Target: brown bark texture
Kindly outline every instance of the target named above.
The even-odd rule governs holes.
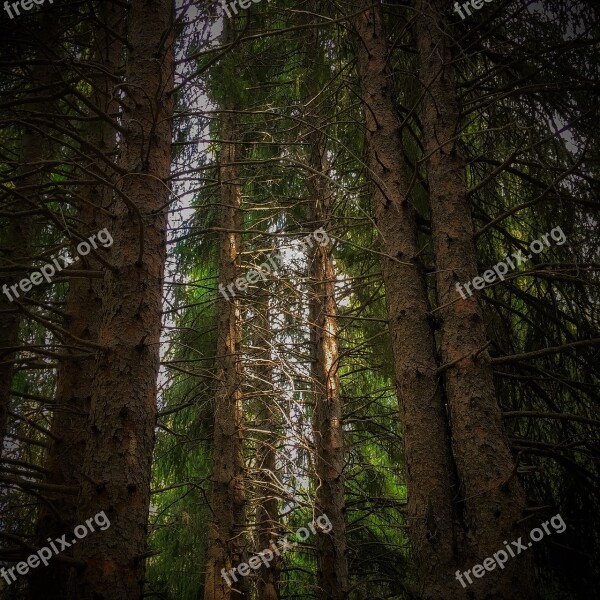
[[[442,17],[446,7],[441,0],[416,0],[416,34],[423,98],[421,119],[430,194],[433,245],[435,258],[437,291],[441,321],[441,354],[443,365],[450,365],[443,371],[449,408],[453,452],[463,493],[469,558],[476,563],[503,547],[503,541],[517,539],[522,532],[517,523],[522,519],[526,501],[524,492],[516,475],[516,467],[503,426],[495,391],[482,310],[475,295],[463,300],[454,285],[471,280],[477,273],[477,265],[472,218],[466,187],[466,163],[459,144],[461,125],[459,98],[452,70],[451,38]],[[476,581],[468,590],[483,599],[507,599],[532,598],[530,562],[526,556],[510,562],[505,569],[487,573],[485,579]]]
[[[166,252],[166,207],[171,193],[167,184],[171,160],[171,121],[174,103],[172,94],[174,66],[173,35],[173,8],[170,0],[131,0],[128,18],[128,40],[130,48],[126,71],[123,123],[126,132],[121,143],[120,166],[128,172],[119,181],[113,211],[112,235],[115,240],[109,255],[113,266],[105,272],[103,292],[103,313],[98,342],[103,346],[93,384],[88,430],[89,434],[83,470],[77,520],[81,524],[101,511],[105,512],[111,524],[108,529],[90,534],[75,545],[75,557],[87,563],[86,568],[75,575],[74,597],[83,600],[122,600],[142,597],[143,593],[151,465],[156,417],[156,383],[159,367],[163,275]]]
[[[52,430],[55,437],[48,453],[46,468],[49,472],[47,483],[79,487],[88,436],[87,425],[95,375],[96,357],[93,353],[88,359],[63,360],[58,369]],[[71,278],[66,300],[67,330],[75,338],[97,342],[102,318],[101,281],[95,278]],[[61,494],[52,499],[52,509],[45,503],[41,504],[36,527],[36,534],[40,548],[47,544],[47,538],[56,539],[66,532],[72,532],[77,524],[77,495]],[[48,567],[41,566],[30,572],[28,591],[30,600],[61,600],[68,597],[71,566],[61,561],[50,561]],[[101,209],[108,210],[112,199],[112,189],[99,183],[80,189],[81,204],[78,208],[78,220],[85,228],[85,238],[105,228],[111,230],[112,226]],[[100,28],[96,46],[96,62],[101,64],[105,73],[115,72],[123,45],[110,36],[106,28],[117,31],[123,18],[122,8],[106,3],[100,7],[102,19],[106,26]],[[116,132],[107,120],[99,119],[88,126],[87,140],[92,148],[108,157],[114,153],[116,146]],[[118,106],[111,93],[112,81],[104,75],[89,75],[95,79],[90,100],[103,115],[118,111]],[[102,180],[111,179],[111,166],[93,156],[88,170]],[[79,266],[94,270],[102,269],[103,265],[91,254],[80,259]],[[65,555],[72,556],[74,548],[65,550]],[[82,348],[81,352],[89,352],[88,348]],[[99,246],[98,252],[107,252]]]
[[[319,529],[317,533],[318,577],[317,597],[321,600],[340,600],[348,598],[348,576],[344,480],[344,449],[342,407],[340,392],[339,365],[335,296],[335,275],[331,253],[331,244],[316,247],[310,258],[310,296],[309,319],[311,330],[313,393],[313,434],[315,442],[316,506],[317,513],[327,515],[332,523],[332,530],[326,533]],[[318,219],[319,226],[323,226],[323,221]]]
[[[342,403],[340,391],[339,362],[335,293],[335,273],[332,254],[331,237],[328,243],[315,243],[309,255],[309,319],[312,357],[313,401],[313,433],[315,445],[316,505],[317,513],[328,515],[333,527],[328,533],[317,530],[318,580],[317,597],[321,600],[342,600],[348,598],[348,576],[344,479],[344,451]],[[325,140],[317,125],[317,132],[308,136],[311,146],[310,165],[313,171],[308,180],[309,195],[309,222],[313,230],[321,228],[331,232],[333,196],[324,178],[328,169],[325,153]],[[313,123],[322,121],[315,114],[308,119]]]
[[[316,509],[318,515],[327,515],[333,527],[327,532],[317,529],[317,588],[316,595],[319,600],[344,600],[348,598],[349,584],[344,475],[345,463],[342,402],[339,373],[339,354],[337,332],[337,309],[335,297],[335,271],[332,242],[329,236],[324,241],[315,242],[308,254],[309,264],[309,325],[310,329],[313,412],[312,426],[315,447]],[[324,52],[318,30],[314,27],[305,32],[304,62],[307,66],[306,98],[307,144],[310,153],[308,159],[311,170],[308,179],[308,221],[313,231],[320,228],[331,234],[334,224],[333,210],[335,197],[327,179],[329,166],[326,154],[327,140],[324,133],[326,122],[324,100],[321,95],[324,82],[322,65]],[[309,21],[315,21],[321,7],[314,0],[310,5],[311,14]]]
[[[230,574],[230,587],[221,573],[237,567],[244,559],[245,552],[246,496],[244,478],[242,384],[241,345],[242,339],[240,303],[234,295],[228,300],[220,295],[218,301],[217,345],[216,350],[216,384],[214,414],[212,491],[211,509],[212,517],[209,529],[204,600],[242,600],[249,598],[248,579],[236,573],[237,583]],[[220,190],[219,225],[222,230],[219,243],[219,283],[227,286],[238,277],[241,248],[241,184],[238,171],[240,134],[239,115],[234,112],[235,107],[225,103],[221,119],[221,133],[222,145],[220,169]],[[233,38],[233,25],[228,19],[224,19],[223,43]]]
[[[271,540],[278,539],[281,529],[278,510],[280,485],[276,457],[276,448],[280,419],[277,406],[273,397],[274,374],[271,349],[273,340],[269,308],[269,295],[264,292],[259,294],[254,321],[254,333],[256,385],[258,395],[256,428],[259,432],[257,436],[256,465],[257,475],[256,495],[257,499],[256,516],[256,533],[255,554],[271,548]],[[261,566],[257,573],[257,600],[279,600],[280,560],[275,555],[268,568]]]
[[[463,597],[463,590],[453,588],[460,538],[455,530],[453,503],[458,491],[455,479],[443,393],[438,380],[434,338],[428,318],[428,304],[424,280],[418,257],[419,251],[415,211],[410,202],[410,184],[403,158],[401,131],[392,94],[391,74],[387,66],[387,48],[381,5],[365,0],[358,3],[362,10],[355,20],[358,65],[366,127],[367,156],[372,182],[376,223],[381,237],[388,318],[394,356],[401,424],[403,431],[408,497],[409,535],[417,566],[420,597],[429,600],[449,600]]]

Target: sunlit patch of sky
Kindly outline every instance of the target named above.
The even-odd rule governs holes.
[[[190,128],[185,138],[191,142],[191,152],[189,146],[172,165],[172,173],[186,172],[191,173],[202,166],[203,160],[210,153],[209,136],[210,121],[203,116],[210,111],[214,111],[215,107],[204,92],[200,78],[196,77],[197,85],[187,85],[179,109],[195,115],[185,117],[185,126]],[[167,241],[171,242],[182,234],[193,219],[194,209],[192,205],[194,196],[198,193],[194,188],[197,182],[195,177],[176,177],[172,180],[172,195],[176,198],[169,207]],[[196,5],[178,0],[176,8],[176,18],[187,24],[180,38],[186,40],[195,40],[205,49],[217,46],[222,29],[222,20],[215,15],[211,23],[207,23],[201,15]],[[176,55],[177,67],[175,78],[176,88],[193,76],[197,68],[197,60],[185,60],[188,47],[177,49]],[[166,313],[161,341],[161,360],[164,359],[170,347],[169,341],[176,324],[174,313]],[[165,280],[185,283],[186,278],[178,272],[176,256],[169,252],[165,269]],[[165,287],[165,308],[174,308],[174,298],[168,283]],[[160,388],[167,383],[166,370],[162,368],[158,379]],[[179,119],[175,124],[184,125]]]

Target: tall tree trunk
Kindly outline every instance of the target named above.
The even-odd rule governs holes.
[[[126,68],[123,126],[127,133],[123,136],[120,165],[128,172],[116,187],[121,191],[115,201],[112,235],[114,239],[110,259],[114,267],[106,272],[103,291],[103,315],[98,341],[104,348],[99,359],[92,391],[87,445],[77,517],[80,524],[103,510],[112,523],[108,529],[90,534],[75,545],[75,557],[87,563],[87,568],[75,577],[75,596],[82,600],[139,599],[143,593],[152,454],[156,419],[156,381],[158,377],[164,268],[166,253],[167,205],[170,193],[167,183],[171,159],[171,120],[173,112],[174,37],[173,8],[170,0],[132,0],[129,10],[127,39],[131,49]]]
[[[212,518],[209,529],[204,600],[242,600],[249,598],[247,578],[235,573],[236,582],[231,574],[228,580],[222,576],[222,568],[227,572],[244,562],[245,546],[244,540],[246,501],[244,474],[242,419],[241,323],[239,302],[234,295],[228,299],[219,295],[217,333],[216,384],[214,416],[212,494]],[[241,184],[238,171],[240,130],[239,116],[230,102],[225,102],[221,120],[222,147],[220,169],[220,201],[219,224],[221,230],[219,248],[219,284],[226,286],[235,281],[238,275],[241,249]],[[234,37],[233,24],[229,19],[224,18],[223,40],[226,45]]]
[[[441,0],[416,0],[417,26],[417,45],[420,62],[420,77],[424,90],[422,111],[423,143],[428,173],[438,301],[441,307],[441,351],[443,363],[450,366],[443,371],[450,413],[454,456],[465,499],[465,517],[471,556],[477,563],[503,547],[503,541],[517,539],[526,499],[516,473],[516,468],[502,424],[501,414],[496,398],[482,312],[476,297],[462,299],[455,286],[470,280],[478,273],[472,219],[465,180],[466,164],[459,145],[461,127],[458,94],[452,71],[451,40],[442,16],[445,6]],[[528,557],[521,557],[506,564],[505,569],[486,573],[485,580],[474,582],[473,591],[479,586],[478,597],[498,599],[533,598]]]
[[[258,394],[258,411],[256,427],[258,434],[256,456],[257,481],[256,490],[257,499],[256,516],[256,553],[269,549],[273,540],[278,538],[281,531],[278,510],[279,482],[276,458],[276,446],[279,433],[278,429],[279,417],[273,394],[272,329],[270,321],[269,296],[264,289],[258,296],[255,307],[256,313],[254,320],[254,352],[256,379],[255,387]],[[261,567],[257,573],[257,600],[279,600],[280,565],[278,557],[274,556],[268,567]]]
[[[381,4],[360,0],[359,5],[362,10],[355,20],[358,42],[357,55],[366,127],[367,154],[373,185],[376,223],[380,232],[384,254],[383,267],[389,325],[394,355],[396,379],[403,432],[407,478],[409,534],[417,566],[420,596],[429,600],[448,600],[465,597],[463,591],[454,580],[460,536],[454,525],[453,501],[458,492],[451,453],[444,398],[438,379],[434,339],[428,319],[428,305],[424,280],[418,259],[419,251],[415,213],[410,201],[411,190],[403,158],[401,131],[392,95],[391,74],[387,66],[387,48]]]
[[[322,600],[343,600],[348,598],[348,575],[346,527],[345,513],[343,416],[339,374],[339,356],[337,336],[337,309],[335,299],[335,276],[331,240],[328,235],[325,240],[314,244],[310,253],[309,316],[311,344],[311,366],[313,385],[313,433],[315,445],[316,503],[317,512],[328,517],[332,525],[331,531],[325,533],[321,528],[317,532],[318,580],[317,599]],[[311,108],[308,112],[307,119],[313,129],[308,136],[311,151],[309,161],[312,172],[308,180],[309,210],[308,220],[313,230],[321,228],[327,232],[332,232],[334,196],[325,178],[328,173],[328,162],[326,156],[326,139],[322,132],[325,124],[321,114]],[[308,84],[310,92],[307,104],[312,106],[319,101],[315,97],[322,91],[316,73],[311,80],[318,85]],[[319,48],[317,39],[311,49]]]
[[[317,597],[321,600],[342,600],[348,598],[348,573],[345,511],[343,418],[340,389],[335,292],[335,273],[333,264],[331,243],[316,245],[310,256],[310,295],[309,318],[311,338],[313,393],[313,432],[315,443],[316,499],[317,512],[328,517],[332,525],[331,531],[325,533],[321,528],[317,532],[318,579]],[[319,175],[314,175],[310,184],[314,215],[309,221],[318,228],[331,231],[329,210],[331,206],[331,195]],[[313,152],[313,169],[317,160],[324,160],[324,146],[315,146]]]
[[[87,425],[95,374],[96,356],[81,360],[63,361],[58,370],[52,430],[56,437],[49,451],[46,467],[49,473],[47,483],[79,487],[88,436]],[[105,73],[113,73],[118,66],[122,49],[122,43],[111,36],[108,30],[118,31],[123,17],[123,10],[115,5],[104,3],[100,7],[104,27],[100,28],[96,45],[96,64],[102,65],[104,73],[89,75],[95,80],[90,100],[102,114],[108,115],[118,110],[118,105],[111,93],[113,82]],[[101,281],[94,278],[89,279],[73,278],[70,282],[66,301],[67,331],[76,338],[97,342],[102,318]],[[72,532],[77,524],[77,496],[57,494],[52,499],[52,510],[44,502],[41,506],[36,529],[38,545],[43,546],[49,536],[54,539],[67,532]],[[71,566],[59,561],[51,561],[47,568],[42,566],[30,572],[29,595],[30,599],[61,600],[68,597]],[[101,209],[106,210],[112,199],[112,188],[99,183],[91,187],[86,186],[79,192],[83,199],[78,210],[78,219],[84,226],[86,236],[111,227]],[[90,123],[87,139],[91,146],[111,158],[116,148],[116,130],[106,119]],[[103,180],[111,179],[111,169],[105,162],[92,158],[89,170]],[[81,259],[87,269],[100,269],[104,266],[90,255]],[[73,554],[73,548],[65,551],[68,556]]]

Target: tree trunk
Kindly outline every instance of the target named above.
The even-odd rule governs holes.
[[[317,532],[318,579],[317,599],[322,600],[343,600],[348,598],[348,573],[345,511],[343,418],[340,389],[335,292],[335,272],[333,263],[331,238],[320,243],[314,242],[310,253],[309,316],[311,344],[311,366],[313,385],[313,433],[315,445],[316,503],[317,513],[328,517],[332,525],[331,531],[325,533],[321,528]],[[327,232],[332,230],[332,216],[333,196],[325,179],[328,169],[325,138],[322,132],[323,118],[311,113],[308,118],[310,123],[316,125],[316,130],[307,137],[311,146],[310,165],[313,171],[308,180],[309,196],[309,222],[313,230],[321,228]]]
[[[410,186],[402,156],[401,131],[392,95],[391,74],[387,66],[387,48],[381,4],[360,0],[359,5],[363,10],[356,18],[355,27],[358,34],[358,66],[361,82],[370,172],[373,183],[376,222],[380,232],[384,254],[383,267],[389,325],[394,355],[396,379],[403,432],[408,492],[408,511],[409,533],[417,567],[420,597],[429,600],[448,600],[465,597],[463,591],[454,580],[460,536],[454,525],[453,502],[458,493],[452,460],[444,399],[437,375],[434,338],[428,319],[428,305],[424,280],[418,259],[419,251],[415,213],[410,201]]]
[[[279,480],[276,459],[276,448],[279,431],[278,425],[280,420],[273,392],[272,333],[269,308],[269,297],[265,290],[259,293],[255,307],[256,315],[254,319],[254,352],[256,379],[255,387],[258,395],[256,428],[258,432],[256,456],[257,481],[256,490],[257,501],[256,514],[256,525],[257,531],[255,553],[270,549],[271,541],[279,538],[281,527],[278,517]],[[279,600],[280,564],[276,554],[268,567],[262,565],[257,573],[257,600]]]
[[[331,243],[316,245],[310,256],[310,296],[309,317],[311,340],[313,392],[313,432],[315,443],[316,503],[317,513],[328,517],[332,525],[331,531],[325,533],[321,528],[317,532],[318,579],[317,599],[322,600],[343,600],[348,598],[348,572],[345,512],[343,423],[340,390],[335,294],[335,274],[333,265]],[[310,187],[315,215],[308,220],[318,227],[331,231],[329,215],[325,214],[330,206],[331,196],[319,175],[314,175]],[[313,158],[324,159],[324,147],[314,147]]]
[[[75,596],[82,600],[139,599],[143,593],[152,454],[156,419],[156,383],[159,367],[163,272],[165,261],[167,213],[165,207],[171,194],[167,185],[171,159],[171,120],[173,112],[173,8],[169,0],[158,0],[150,4],[144,0],[132,0],[129,10],[127,38],[131,49],[126,68],[123,125],[127,133],[122,140],[120,165],[128,172],[116,186],[121,192],[116,196],[112,229],[114,241],[110,255],[113,268],[105,274],[103,294],[103,315],[98,342],[105,348],[98,361],[92,392],[87,445],[77,517],[79,525],[104,510],[111,523],[110,528],[90,534],[75,545],[75,557],[87,563],[87,568],[75,577]]]
[[[244,562],[245,546],[244,542],[246,499],[244,476],[242,421],[241,323],[239,302],[234,295],[227,299],[219,294],[218,305],[216,381],[213,443],[212,516],[209,532],[204,600],[244,600],[249,598],[247,579],[236,572],[227,579],[222,574]],[[219,249],[219,283],[226,287],[238,277],[241,248],[241,212],[241,186],[238,169],[240,132],[239,117],[234,111],[235,107],[226,102],[221,117],[221,133],[222,145],[220,171],[220,188],[221,198],[219,225],[221,229]],[[224,17],[223,39],[225,44],[234,38],[233,24]]]
[[[45,467],[49,472],[47,483],[79,487],[81,480],[81,470],[85,457],[86,442],[88,438],[87,424],[95,374],[96,356],[86,359],[61,362],[58,370],[52,430],[57,439],[52,442]],[[102,318],[101,281],[94,278],[89,279],[73,278],[69,283],[66,304],[68,332],[77,338],[97,342]],[[39,547],[45,545],[48,537],[55,539],[67,532],[71,533],[77,524],[77,496],[57,494],[52,498],[53,510],[45,503],[41,503],[36,530]],[[62,600],[69,595],[68,585],[71,566],[59,561],[50,561],[48,567],[41,566],[31,572],[29,578],[29,596],[31,600]],[[86,186],[79,193],[84,198],[78,210],[78,220],[84,224],[86,237],[105,228],[112,228],[99,208],[107,209],[112,199],[112,189],[99,183],[91,187]],[[122,50],[121,42],[112,38],[105,27],[101,27],[96,42],[97,54],[95,59],[107,73],[115,72]],[[111,158],[116,148],[116,132],[109,122],[101,120],[90,123],[87,139],[91,146]],[[111,99],[112,81],[103,74],[99,76],[91,74],[95,81],[90,100],[103,115],[118,111],[118,103]],[[109,29],[118,31],[124,13],[119,7],[106,3],[101,6],[103,22]],[[103,180],[112,178],[111,169],[106,163],[92,157],[89,170]],[[104,266],[90,255],[81,259],[85,268],[100,269]],[[65,555],[72,555],[74,548],[65,550]]]
[[[437,292],[442,323],[441,334],[441,352],[443,363],[450,366],[443,371],[450,413],[454,456],[465,499],[465,520],[470,557],[477,563],[503,547],[503,541],[517,539],[521,531],[517,523],[522,518],[526,499],[516,474],[516,468],[503,427],[500,411],[495,394],[482,312],[476,297],[461,299],[455,284],[469,281],[478,273],[472,219],[465,180],[466,164],[459,147],[461,126],[458,95],[452,72],[451,42],[441,15],[445,8],[440,0],[417,0],[417,45],[420,62],[420,79],[425,91],[422,108],[423,144],[429,180],[433,244],[435,256]],[[513,599],[533,597],[530,579],[531,568],[526,556],[508,563],[505,569],[486,573],[486,578],[470,587],[480,598]]]

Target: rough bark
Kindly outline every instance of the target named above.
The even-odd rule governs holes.
[[[49,473],[46,482],[58,485],[79,486],[88,435],[87,426],[97,357],[91,355],[88,359],[63,361],[58,368],[52,431],[56,438],[52,442],[45,467]],[[98,279],[72,278],[69,283],[65,311],[68,315],[66,328],[75,338],[97,342],[102,318],[101,283]],[[66,532],[72,532],[77,524],[77,495],[53,495],[51,508],[45,503],[41,504],[36,529],[39,547],[45,545],[48,537],[57,538]],[[61,600],[68,597],[71,566],[63,562],[51,561],[48,567],[41,566],[29,573],[29,599]],[[86,236],[111,227],[100,208],[108,209],[112,199],[112,188],[99,184],[81,188],[79,195],[82,199],[78,211],[78,221],[84,225]],[[96,41],[96,62],[102,65],[104,74],[114,72],[120,58],[122,43],[110,36],[106,28],[101,27]],[[116,132],[107,120],[98,120],[89,125],[87,139],[90,145],[110,157],[116,149]],[[111,93],[113,82],[104,75],[91,75],[95,82],[90,99],[101,113],[109,114],[119,109]],[[108,28],[118,30],[123,16],[122,8],[106,3],[100,7],[102,19]],[[105,162],[92,159],[89,171],[104,180],[111,178],[110,168]],[[104,268],[91,254],[81,259],[83,267],[95,270]],[[74,548],[65,550],[65,555],[72,555]]]
[[[316,504],[317,513],[327,515],[332,525],[332,530],[326,533],[319,529],[317,533],[318,578],[317,599],[322,600],[342,600],[347,598],[349,586],[348,577],[346,526],[345,512],[343,420],[339,373],[339,354],[337,336],[337,309],[335,299],[335,273],[332,254],[331,237],[328,242],[314,243],[309,256],[310,267],[309,284],[309,318],[311,345],[311,366],[313,386],[313,433],[315,444]],[[322,133],[323,119],[311,110],[307,120],[316,128],[308,137],[311,152],[309,161],[312,171],[308,181],[309,197],[309,222],[313,231],[320,228],[331,233],[333,222],[333,195],[325,179],[328,171],[325,137]],[[309,104],[316,102],[315,97],[310,97]]]
[[[255,389],[258,396],[258,413],[256,421],[257,437],[256,462],[257,475],[256,494],[257,498],[256,517],[256,534],[255,554],[270,548],[272,541],[280,537],[281,529],[278,510],[278,495],[279,482],[276,458],[276,447],[280,420],[273,396],[273,379],[274,375],[271,349],[273,340],[268,303],[270,297],[264,292],[259,294],[254,323],[254,352],[256,379]],[[279,558],[275,555],[268,568],[261,566],[257,573],[257,600],[279,600],[280,563]]]
[[[173,110],[173,8],[170,0],[131,0],[128,19],[128,38],[130,53],[126,67],[123,125],[126,131],[121,144],[120,165],[128,172],[116,186],[120,191],[114,202],[112,232],[114,243],[109,254],[113,267],[105,272],[103,292],[103,316],[98,340],[104,349],[99,358],[92,393],[87,444],[77,518],[80,525],[102,510],[112,522],[108,529],[90,534],[75,545],[75,557],[87,563],[87,568],[74,577],[75,597],[82,600],[108,600],[140,598],[143,592],[152,453],[156,418],[156,383],[159,366],[163,274],[166,252],[166,207],[170,194],[167,184],[171,159],[171,121]]]
[[[368,162],[372,183],[376,223],[380,233],[383,253],[383,273],[386,290],[387,310],[395,364],[395,370],[404,443],[408,497],[408,517],[410,539],[417,566],[420,596],[425,599],[447,600],[464,597],[463,589],[453,587],[460,539],[453,522],[453,501],[457,493],[443,393],[438,380],[434,338],[428,319],[428,305],[424,280],[418,258],[419,250],[415,212],[410,202],[410,186],[402,156],[401,131],[392,95],[391,75],[387,67],[387,49],[381,5],[362,0],[358,4],[362,10],[354,21],[358,36],[357,55],[365,119]]]
[[[239,301],[234,295],[227,300],[219,294],[216,357],[216,385],[214,415],[212,497],[211,501],[212,517],[209,530],[204,600],[241,600],[249,598],[247,578],[237,575],[237,583],[230,578],[231,588],[221,573],[237,567],[244,560],[245,546],[244,540],[246,501],[244,474],[242,418],[241,323]],[[239,115],[233,112],[236,108],[226,101],[221,118],[221,133],[222,145],[220,169],[220,191],[219,226],[222,230],[219,243],[219,283],[227,286],[238,277],[241,246],[241,185],[238,169],[240,132]],[[225,18],[223,38],[225,44],[233,37],[233,24]]]
[[[316,506],[318,515],[324,514],[329,517],[333,528],[329,532],[317,531],[318,582],[317,598],[321,600],[342,600],[348,598],[348,574],[345,512],[343,415],[340,388],[335,293],[335,273],[333,264],[331,243],[316,246],[310,257],[310,295],[309,316],[312,358],[313,402],[313,434],[315,443]],[[319,210],[332,198],[316,179],[311,186],[317,210],[312,223],[331,232],[329,219]]]
[[[516,468],[502,424],[501,413],[496,399],[482,311],[475,295],[463,300],[454,286],[470,280],[478,273],[471,212],[467,196],[465,160],[458,145],[461,127],[458,94],[452,71],[451,41],[442,18],[444,2],[416,0],[416,9],[418,16],[416,24],[417,46],[420,62],[420,79],[424,89],[422,110],[423,142],[429,182],[433,244],[436,268],[436,281],[441,321],[441,354],[444,365],[449,365],[444,371],[445,385],[449,407],[454,457],[465,499],[465,519],[470,556],[476,563],[503,547],[503,541],[517,539],[521,530],[517,523],[522,518],[526,498],[516,474]],[[509,562],[504,570],[493,571],[469,588],[478,598],[505,599],[532,598],[529,561],[527,556]]]

